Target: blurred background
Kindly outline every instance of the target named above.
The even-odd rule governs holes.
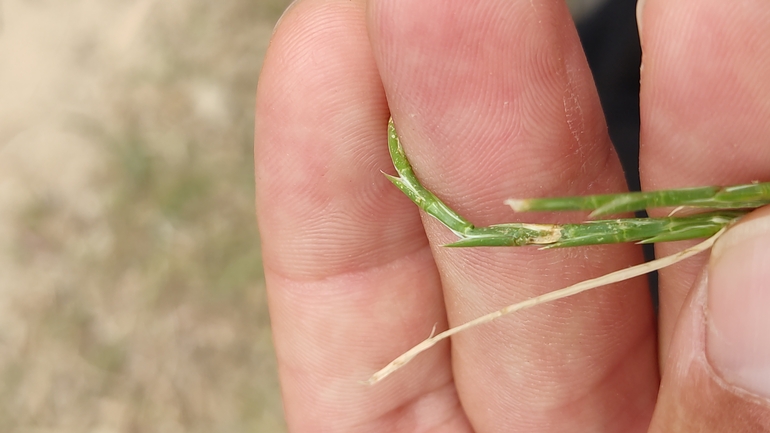
[[[254,93],[262,59],[273,26],[288,2],[284,0],[5,0],[0,3],[0,365],[0,432],[284,432],[263,286],[259,244],[254,220],[252,154]]]
[[[289,1],[281,0],[0,0],[0,432],[285,432],[265,299],[258,235],[254,219],[252,141],[254,96],[261,63],[274,24]],[[582,24],[595,16],[602,0],[567,1]]]

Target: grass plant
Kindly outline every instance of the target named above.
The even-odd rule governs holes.
[[[724,187],[703,187],[672,190],[555,198],[512,199],[505,202],[518,212],[592,210],[591,217],[662,207],[676,207],[674,213],[684,208],[719,209],[690,215],[653,218],[622,218],[587,221],[575,224],[545,224],[511,223],[477,227],[448,206],[419,182],[401,144],[392,118],[388,125],[388,143],[390,155],[398,176],[385,175],[421,209],[438,220],[460,238],[446,247],[469,247],[538,246],[542,248],[570,247],[628,242],[651,243],[703,238],[707,239],[676,254],[617,271],[511,305],[435,335],[431,336],[400,356],[370,377],[365,383],[374,384],[396,371],[415,357],[440,341],[457,333],[491,321],[510,313],[578,294],[598,287],[622,281],[664,268],[709,249],[725,230],[752,209],[770,203],[770,182]]]

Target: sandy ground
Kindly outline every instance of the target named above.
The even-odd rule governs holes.
[[[261,61],[273,24],[287,2],[234,0],[211,2],[191,0],[7,0],[0,2],[0,396],[0,432],[284,432],[265,302],[257,235],[254,225],[251,149],[253,97]]]

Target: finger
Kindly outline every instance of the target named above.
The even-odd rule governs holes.
[[[663,379],[660,396],[651,427],[650,433],[679,431],[718,432],[730,431],[736,433],[770,431],[770,337],[767,332],[770,322],[766,307],[770,301],[770,269],[767,265],[770,260],[770,207],[753,214],[728,232],[718,241],[713,250],[707,276],[700,279],[685,303],[675,327],[675,331],[669,351],[670,355]]]
[[[770,175],[770,146],[766,145],[770,132],[770,83],[767,79],[767,71],[770,66],[770,3],[763,0],[744,0],[736,2],[713,0],[647,0],[641,13],[642,24],[643,65],[641,87],[641,139],[640,168],[643,188],[647,190],[694,186],[744,183],[756,180],[767,180]],[[700,258],[660,271],[660,340],[661,360],[665,358],[674,323],[687,293],[704,264],[705,258]],[[682,244],[663,244],[656,248],[657,255],[665,255],[682,248]]]
[[[420,1],[378,0],[370,2],[370,36],[393,116],[407,152],[420,179],[450,205],[479,226],[518,218],[501,205],[506,198],[620,191],[625,187],[621,170],[607,136],[599,102],[568,11],[562,1],[537,2],[504,0]],[[657,389],[652,312],[644,280],[640,280],[533,309],[457,335],[452,342],[453,369],[463,405],[476,431],[628,431],[648,424]],[[639,249],[629,246],[540,251],[529,249],[448,249],[440,247],[454,238],[433,220],[424,221],[441,271],[450,324],[456,325],[525,298],[640,262]],[[543,221],[544,217],[523,216],[527,222]]]
[[[389,168],[386,137],[388,110],[367,40],[363,2],[337,1],[299,1],[286,13],[274,34],[259,82],[256,115],[255,151],[258,215],[274,340],[277,354],[287,422],[292,431],[392,432],[437,429],[453,432],[467,431],[467,422],[458,406],[445,345],[416,361],[407,372],[373,388],[359,383],[411,345],[427,337],[432,325],[446,326],[439,279],[416,209],[380,172]]]

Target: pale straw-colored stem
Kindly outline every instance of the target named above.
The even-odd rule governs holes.
[[[717,233],[701,243],[675,254],[607,274],[596,278],[583,281],[568,287],[537,296],[501,309],[442,332],[423,341],[398,357],[383,368],[372,375],[365,383],[369,385],[376,384],[405,365],[421,353],[443,340],[453,335],[476,326],[487,323],[510,313],[568,297],[599,287],[637,277],[672,265],[709,249],[727,228],[723,228]]]

